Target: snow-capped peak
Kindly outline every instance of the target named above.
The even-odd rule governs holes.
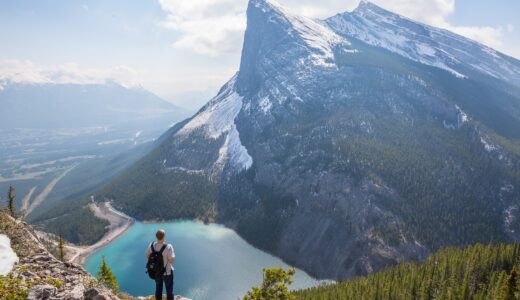
[[[321,21],[315,20],[302,16],[297,15],[282,6],[277,2],[273,0],[250,0],[250,9],[259,10],[264,14],[268,15],[267,21],[273,23],[278,23],[286,29],[288,35],[302,40],[308,48],[312,50],[310,57],[312,61],[317,65],[328,66],[334,65],[333,59],[334,59],[333,49],[334,45],[341,44],[351,44],[342,37],[337,34]]]
[[[327,24],[337,33],[348,38],[353,37],[373,46],[384,48],[412,60],[449,71],[457,77],[462,78],[470,76],[472,72],[477,72],[503,80],[513,84],[520,85],[520,62],[479,43],[446,30],[437,28],[417,22],[384,9],[368,1],[362,1],[358,7],[351,13],[347,12],[332,17],[326,20]]]
[[[378,10],[383,10],[383,9],[369,1],[365,0],[361,0],[359,3],[359,4],[355,10],[356,11],[368,10],[373,9]]]

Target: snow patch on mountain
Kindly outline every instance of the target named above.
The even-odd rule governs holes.
[[[480,136],[480,140],[484,148],[487,152],[492,152],[498,150],[499,148],[495,145],[490,142],[489,142],[487,138],[483,136]]]
[[[417,44],[416,46],[419,53],[425,56],[435,56],[435,55],[437,51],[431,47],[426,44]]]
[[[178,135],[185,135],[200,127],[204,127],[209,137],[216,139],[225,133],[231,131],[235,119],[242,107],[242,97],[235,92],[234,87],[234,82],[236,78],[235,76],[224,90],[214,98],[188,123],[179,131]]]
[[[445,120],[443,120],[443,126],[447,129],[456,129],[461,128],[464,124],[469,122],[470,120],[469,116],[457,105],[455,105],[455,109],[457,110],[457,122],[454,124],[449,122]]]
[[[467,114],[457,105],[455,105],[456,108],[459,113],[458,116],[459,127],[463,125],[465,123],[469,122],[469,118]]]
[[[265,98],[260,99],[259,104],[259,106],[264,113],[265,114],[267,114],[271,109],[273,104],[272,103],[268,97],[263,97]]]
[[[512,234],[510,233],[515,233],[515,231],[516,230],[512,229],[512,225],[515,219],[515,213],[519,212],[518,211],[518,206],[516,205],[512,205],[505,209],[504,212],[504,224],[506,232]]]
[[[272,15],[283,16],[288,23],[291,24],[291,28],[294,30],[294,34],[300,37],[305,42],[307,46],[315,51],[309,57],[314,64],[326,67],[335,67],[333,46],[340,44],[349,46],[350,43],[330,29],[325,23],[301,16],[299,16],[289,11],[274,0],[256,0],[254,4],[256,8],[260,9],[265,13],[275,13]]]
[[[240,139],[238,130],[237,130],[235,125],[233,124],[230,132],[228,133],[224,144],[221,148],[219,152],[219,157],[215,165],[217,168],[217,170],[221,170],[226,162],[235,167],[235,171],[240,171],[249,169],[252,165],[253,161],[252,157],[248,154],[247,150],[242,144]]]
[[[326,23],[337,33],[348,38],[353,37],[375,47],[380,47],[407,58],[420,63],[446,70],[459,78],[467,78],[465,72],[469,68],[487,75],[504,80],[514,84],[520,84],[520,64],[514,59],[509,59],[504,55],[484,45],[448,31],[423,24],[383,9],[369,2],[363,1],[353,12],[342,13],[327,19]]]
[[[0,235],[0,277],[8,274],[19,260],[15,252],[12,250],[10,240],[6,235]]]
[[[419,43],[396,31],[394,27],[386,28],[379,26],[381,25],[369,19],[358,18],[349,20],[345,20],[340,14],[328,20],[329,25],[336,30],[359,39],[368,44],[376,47],[380,47],[415,61],[442,69],[447,71],[459,78],[465,78],[465,75],[458,72],[436,57],[437,50],[425,43]],[[370,18],[376,18],[380,20],[385,20],[393,25],[392,19],[386,18],[380,18],[371,14]],[[373,13],[371,10],[360,14],[362,18]]]
[[[225,134],[226,138],[224,143],[219,152],[219,157],[215,163],[215,168],[221,171],[227,162],[234,168],[239,171],[251,167],[253,161],[246,148],[242,144],[235,123],[235,119],[241,110],[243,105],[243,97],[238,94],[235,90],[236,75],[231,80],[219,94],[214,98],[189,122],[177,133],[177,136],[186,136],[197,129],[201,128],[209,138],[216,139]]]

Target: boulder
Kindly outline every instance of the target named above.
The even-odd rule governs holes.
[[[46,300],[51,298],[56,295],[57,291],[57,288],[51,285],[47,284],[42,284],[44,285],[38,285],[31,288],[28,295],[27,300]]]
[[[76,285],[73,289],[68,292],[65,298],[65,299],[72,300],[80,300],[84,299],[85,288],[84,286],[80,284],[81,285]]]
[[[118,300],[119,298],[115,296],[113,296],[110,292],[106,291],[96,288],[91,288],[84,293],[84,300]]]

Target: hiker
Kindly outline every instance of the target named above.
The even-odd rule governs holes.
[[[162,300],[163,283],[166,287],[167,300],[173,300],[174,298],[173,292],[174,276],[174,270],[173,265],[175,258],[175,253],[172,245],[165,242],[165,231],[162,229],[156,232],[157,241],[152,242],[146,250],[147,266],[147,272],[150,278],[154,279],[156,283],[155,298],[158,300]]]

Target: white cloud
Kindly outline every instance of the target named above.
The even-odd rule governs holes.
[[[168,14],[167,19],[161,24],[166,27],[178,31],[181,35],[173,44],[174,47],[185,48],[190,49],[198,53],[207,54],[213,56],[228,53],[235,53],[242,40],[243,33],[246,25],[246,18],[245,13],[248,1],[226,0],[159,0],[161,7]]]
[[[278,0],[278,2],[285,6],[289,8],[296,13],[312,18],[326,18],[341,12],[350,11],[357,7],[359,0],[321,0],[318,2],[315,0]]]
[[[503,31],[501,27],[496,27],[484,26],[480,27],[472,26],[453,26],[449,24],[444,25],[446,26],[438,26],[450,30],[456,33],[474,40],[484,44],[488,46],[498,50],[502,49],[503,45],[503,35],[502,33]]]
[[[373,0],[374,3],[386,9],[393,11],[410,18],[421,22],[435,26],[438,26],[446,23],[445,18],[450,15],[455,11],[455,0]]]
[[[241,49],[241,45],[246,22],[245,15],[248,0],[158,0],[162,8],[169,17],[161,24],[178,32],[180,36],[174,43],[175,47],[189,49],[198,53],[214,56],[230,53],[238,53]],[[447,29],[503,51],[503,29],[499,27],[479,26],[455,26],[446,20],[455,12],[455,0],[371,0],[377,5],[410,18],[430,25]],[[294,11],[309,17],[318,18],[325,18],[340,12],[351,11],[359,4],[359,0],[277,0],[283,5],[290,8]]]
[[[27,60],[0,60],[0,82],[7,81],[17,83],[46,83],[65,84],[69,83],[78,84],[100,84],[112,81],[127,87],[137,86],[137,72],[126,66],[119,66],[108,68],[85,68],[75,64],[66,64],[50,66],[39,65]]]
[[[502,28],[498,27],[482,26],[456,26],[449,23],[446,19],[455,12],[455,0],[374,0],[374,2],[382,7],[396,12],[409,18],[437,27],[446,29],[482,43],[494,48],[500,48],[502,45]]]

